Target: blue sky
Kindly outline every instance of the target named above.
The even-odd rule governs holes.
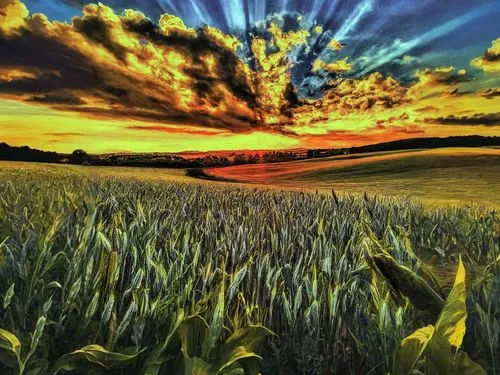
[[[302,26],[309,26],[315,23],[323,25],[325,34],[329,37],[334,37],[346,45],[342,53],[354,60],[361,59],[354,67],[352,75],[364,74],[377,70],[404,80],[419,66],[443,66],[468,67],[470,59],[485,50],[500,33],[498,22],[500,11],[497,0],[479,0],[467,2],[462,0],[425,0],[421,1],[371,0],[356,1],[348,0],[275,0],[263,1],[241,0],[212,0],[208,1],[192,0],[110,0],[102,2],[119,12],[127,8],[137,9],[156,22],[162,13],[174,14],[181,17],[188,26],[195,27],[206,24],[217,27],[226,32],[242,35],[252,31],[256,23],[270,17],[287,14],[302,15]],[[85,0],[24,0],[31,13],[42,12],[51,20],[68,21],[74,16],[81,14],[81,7],[91,1]],[[306,64],[317,55],[299,56]],[[400,62],[405,55],[416,57],[410,61]],[[362,65],[362,57],[370,57],[370,64]]]

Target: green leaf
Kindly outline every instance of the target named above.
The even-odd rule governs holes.
[[[475,362],[470,358],[466,352],[460,351],[455,357],[455,368],[457,374],[466,375],[485,375],[487,374],[485,370],[479,364]]]
[[[94,295],[91,301],[86,310],[85,315],[84,314],[86,324],[88,324],[94,315],[97,310],[98,305],[100,296],[100,292],[98,290]]]
[[[229,290],[229,295],[228,299],[227,304],[230,304],[237,290],[237,289],[243,280],[247,272],[247,266],[242,267],[237,273],[233,275],[231,284]]]
[[[8,353],[4,353],[0,352],[0,361],[8,367],[14,367],[17,361],[17,365],[20,369],[22,365],[20,357],[21,348],[21,344],[17,337],[12,333],[6,330],[0,328],[0,349]],[[12,355],[15,355],[15,359],[14,361]]]
[[[45,327],[46,319],[43,315],[38,319],[37,324],[35,330],[32,337],[30,348],[30,350],[26,356],[27,357],[23,360],[25,366],[26,365],[31,357],[35,352],[38,345],[39,341],[42,336]]]
[[[105,370],[122,368],[126,367],[135,362],[138,356],[141,352],[131,355],[108,351],[100,345],[89,345],[70,353],[66,354],[60,357],[52,369],[50,374],[54,375],[58,373],[62,370],[67,371],[72,371],[83,367],[87,367],[89,363],[107,369]]]
[[[433,334],[435,329],[431,324],[417,330],[403,340],[400,346],[395,353],[393,375],[406,375],[411,374],[417,363],[423,355],[428,344]]]
[[[219,371],[218,374],[223,375],[243,375],[247,374],[244,367],[241,365],[237,363],[235,363],[230,366],[224,369]]]
[[[132,321],[134,317],[138,307],[136,303],[132,302],[126,312],[116,331],[116,333],[113,338],[113,344],[115,344],[125,331],[129,325]]]
[[[181,309],[178,314],[176,320],[171,328],[164,341],[155,348],[149,355],[146,359],[143,366],[142,374],[147,375],[157,375],[159,372],[162,365],[165,361],[165,359],[163,355],[174,335],[178,330],[179,327],[184,320],[184,310]]]
[[[6,293],[4,299],[3,305],[4,311],[9,306],[12,298],[14,294],[15,283],[13,283],[9,288]]]
[[[19,357],[20,356],[21,344],[17,337],[12,333],[6,330],[0,328],[0,350],[3,350],[14,353],[15,355]]]
[[[181,342],[182,350],[187,355],[191,357],[201,356],[202,352],[202,343],[207,334],[208,326],[204,319],[197,315],[193,315],[185,319],[179,327],[178,331]]]
[[[261,359],[263,358],[253,352],[248,350],[249,349],[243,346],[239,346],[241,347],[236,347],[231,350],[228,354],[228,356],[226,360],[221,361],[216,364],[219,372],[226,370],[230,366],[236,362],[242,359],[249,358],[254,358]]]
[[[448,297],[436,324],[436,333],[447,339],[448,343],[457,348],[461,346],[463,338],[466,329],[465,324],[467,316],[466,305],[465,270],[460,257],[457,273],[455,279],[454,285]]]
[[[187,354],[183,353],[184,357],[184,375],[211,375],[212,366],[208,363],[197,357],[189,357]]]
[[[465,271],[462,261],[460,257],[454,285],[447,299],[443,309],[436,324],[435,332],[428,345],[425,372],[427,375],[440,374],[486,374],[485,370],[478,364],[471,360],[465,352],[459,351],[466,329],[465,323],[467,316],[466,306]]]
[[[220,287],[217,300],[217,303],[214,310],[212,320],[210,323],[208,333],[203,343],[202,350],[202,358],[208,358],[220,335],[223,325],[223,321],[225,306],[225,289],[224,287],[225,281],[223,277]]]
[[[407,267],[401,265],[389,254],[385,252],[372,255],[373,263],[378,271],[386,280],[394,296],[406,296],[416,308],[422,311],[430,310],[438,314],[442,309],[444,301],[440,295],[421,277]]]
[[[261,357],[254,353],[258,344],[267,336],[275,334],[268,329],[260,325],[252,325],[236,330],[228,339],[221,348],[214,365],[221,371],[225,369],[237,361],[244,358],[256,358],[261,359]]]
[[[44,327],[45,327],[46,319],[43,315],[38,319],[37,323],[34,334],[33,334],[31,342],[31,349],[35,349],[38,345],[38,343],[43,333]]]
[[[62,287],[60,283],[56,281],[53,281],[49,283],[44,287],[47,289],[61,289]]]

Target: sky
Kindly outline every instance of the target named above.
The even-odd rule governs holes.
[[[406,138],[463,135],[500,135],[500,8],[497,0],[447,0],[402,1],[398,0],[209,0],[111,0],[100,3],[83,0],[0,0],[0,142],[62,152],[82,148],[91,153],[112,152],[166,152],[222,150],[347,147]]]

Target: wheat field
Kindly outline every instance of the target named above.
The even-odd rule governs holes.
[[[131,177],[125,173],[90,172],[83,167],[41,166],[26,168],[14,163],[0,170],[0,372],[8,374],[83,373],[152,374],[294,374],[400,374],[402,340],[417,329],[436,323],[436,332],[457,286],[461,258],[466,270],[460,315],[467,315],[459,346],[475,364],[474,373],[499,373],[500,261],[500,224],[497,212],[477,206],[431,208],[407,199],[270,190],[208,182],[193,184],[181,174],[162,179]]]

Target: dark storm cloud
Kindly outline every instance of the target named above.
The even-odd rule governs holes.
[[[90,89],[98,85],[101,81],[94,67],[91,58],[80,52],[52,38],[37,34],[35,31],[26,28],[21,30],[18,35],[7,37],[0,34],[0,68],[7,68],[12,67],[21,68],[27,71],[39,71],[43,72],[35,79],[24,79],[7,82],[0,81],[0,92],[13,93],[48,92],[61,89]]]
[[[85,101],[71,94],[48,94],[44,95],[34,96],[26,100],[32,102],[42,103],[56,105],[84,105]]]
[[[490,126],[500,126],[500,112],[498,113],[483,113],[475,114],[471,116],[456,116],[452,115],[445,117],[429,118],[425,118],[424,121],[427,122],[444,125],[468,125],[475,126],[479,125]]]
[[[184,28],[179,19],[167,19],[162,27],[155,25],[139,13],[130,12],[120,18],[112,10],[101,5],[85,7],[83,16],[74,18],[70,24],[52,24],[39,14],[19,21],[21,26],[4,33],[0,30],[0,71],[14,67],[25,74],[14,79],[0,80],[0,94],[19,97],[19,99],[51,106],[57,109],[75,111],[98,117],[124,118],[196,125],[227,129],[234,132],[240,132],[264,126],[257,119],[255,112],[255,99],[242,63],[231,46],[226,44],[225,35],[209,29],[197,30]]]
[[[500,95],[500,88],[491,88],[484,91],[478,93],[478,95],[488,99],[491,99],[495,97],[499,97]]]

